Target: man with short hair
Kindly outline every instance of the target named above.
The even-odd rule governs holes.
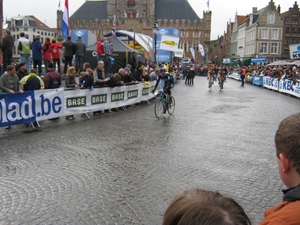
[[[47,69],[47,73],[45,75],[44,79],[44,83],[45,89],[55,89],[60,87],[61,83],[61,74],[55,70],[54,65],[54,64],[50,62],[48,65]]]
[[[3,74],[0,78],[0,92],[8,93],[8,92],[13,94],[16,92],[24,93],[24,92],[20,83],[19,80],[18,76],[14,73],[16,73],[15,67],[13,65],[9,65],[8,67],[7,65],[7,72]]]
[[[108,39],[104,41],[105,58],[105,62],[104,60],[106,70],[106,74],[111,74],[112,72],[112,65],[111,61],[113,50],[112,39],[110,36]]]
[[[36,70],[33,68],[31,68],[28,75],[24,77],[23,78],[20,82],[22,86],[24,91],[33,90],[37,90],[44,89],[44,83],[42,79],[38,76],[37,77]]]
[[[20,33],[20,38],[18,40],[18,51],[20,55],[20,62],[26,64],[26,68],[28,72],[30,68],[30,44],[29,40],[25,37],[25,33],[23,32]]]
[[[31,44],[32,56],[33,64],[33,68],[36,70],[38,66],[38,75],[40,76],[42,73],[42,58],[43,60],[42,53],[42,43],[40,41],[40,36],[41,35],[37,34],[34,39],[32,43]]]
[[[75,46],[73,42],[71,40],[71,36],[67,36],[67,40],[64,42],[62,44],[64,48],[64,71],[63,71],[65,75],[67,72],[67,68],[70,66],[72,66],[72,62],[73,56],[75,52]]]
[[[24,76],[28,75],[28,72],[26,68],[26,64],[24,63],[20,63],[18,66],[18,71],[16,73],[20,81]]]
[[[83,71],[83,60],[86,54],[86,46],[84,42],[82,40],[80,35],[75,43],[75,56],[76,72],[78,73]]]
[[[14,44],[14,40],[11,34],[11,31],[7,29],[6,31],[5,29],[5,36],[3,38],[1,50],[2,50],[3,60],[3,74],[6,70],[8,65],[11,65],[12,61],[12,57]]]

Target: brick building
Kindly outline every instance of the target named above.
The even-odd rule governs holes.
[[[179,29],[182,43],[182,47],[184,47],[186,52],[186,56],[193,58],[189,50],[192,46],[197,53],[196,58],[197,62],[204,61],[201,56],[198,49],[198,44],[203,44],[210,40],[212,11],[203,12],[203,18],[200,19],[188,2],[187,0],[141,0],[137,1],[133,0],[87,0],[70,18],[70,30],[81,29],[86,29],[91,31],[97,35],[101,35],[110,32],[112,28],[113,16],[116,15],[116,26],[117,30],[133,30],[138,33],[142,33],[147,35],[152,36],[152,31],[154,20],[157,19],[158,23],[158,28],[163,27],[170,27]],[[58,10],[57,13],[57,21],[58,35],[61,36],[61,31],[62,11]],[[206,47],[206,52],[209,50]]]

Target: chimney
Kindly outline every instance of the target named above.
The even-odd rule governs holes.
[[[278,4],[277,10],[280,15],[281,8],[280,4],[279,6]]]
[[[257,7],[253,7],[252,9],[252,13],[256,13],[257,11]]]

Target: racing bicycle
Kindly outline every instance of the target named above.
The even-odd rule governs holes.
[[[171,115],[174,113],[175,109],[175,101],[174,97],[169,98],[167,93],[166,93],[163,91],[159,91],[157,95],[156,96],[157,100],[155,104],[154,111],[156,117],[158,118],[163,117],[161,116],[167,112],[168,112],[169,115]]]

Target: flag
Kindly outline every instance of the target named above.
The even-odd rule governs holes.
[[[64,37],[65,39],[69,34],[69,15],[68,0],[65,0],[65,4],[64,9],[62,20],[62,34]]]
[[[203,59],[205,60],[206,57],[203,45],[201,44],[199,44],[199,52],[200,52]]]
[[[209,7],[209,0],[207,0],[207,4],[206,2],[208,9]]]
[[[116,29],[116,17],[114,14],[113,19],[112,31],[112,35],[115,35]]]

